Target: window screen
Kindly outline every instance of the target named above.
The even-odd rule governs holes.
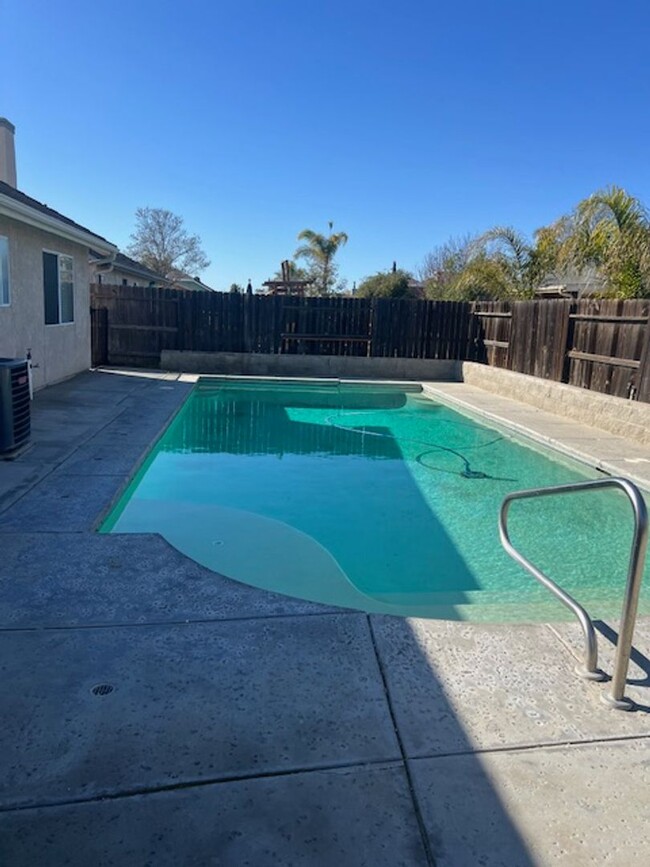
[[[65,323],[72,322],[74,318],[73,289],[73,259],[69,256],[59,255],[59,286],[60,308],[60,322]]]

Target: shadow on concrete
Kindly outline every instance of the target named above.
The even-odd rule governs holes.
[[[644,672],[645,677],[639,678],[630,677],[628,671],[627,683],[632,686],[644,688],[650,688],[650,660],[638,648],[633,645],[631,651],[630,658],[630,662],[633,663]],[[599,633],[610,642],[613,647],[616,648],[618,641],[619,634],[613,627],[601,620],[594,621],[594,626]],[[641,712],[650,713],[650,705],[640,703],[635,700],[634,711]]]
[[[484,867],[534,867],[540,863],[530,852],[514,821],[445,693],[444,687],[431,664],[422,651],[409,622],[400,618],[398,632],[380,634],[384,625],[398,619],[369,615],[370,627],[393,719],[431,864],[437,867],[468,867],[475,864]],[[417,729],[423,724],[443,731],[440,740],[445,743],[436,754],[423,757],[415,744],[419,737]],[[405,658],[411,670],[418,669],[420,673],[410,684],[413,688],[407,701],[404,692],[391,689],[400,673],[388,668],[396,657]],[[404,705],[426,694],[435,695],[435,710],[428,721],[415,722]]]

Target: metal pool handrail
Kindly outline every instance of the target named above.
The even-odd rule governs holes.
[[[634,703],[624,695],[638,605],[638,601],[648,540],[648,516],[646,504],[638,488],[628,479],[614,477],[558,486],[517,491],[507,495],[501,506],[499,518],[499,533],[502,544],[508,554],[547,588],[566,606],[573,612],[581,625],[585,640],[585,660],[584,669],[579,669],[579,675],[592,680],[602,680],[605,676],[597,666],[598,652],[596,634],[591,619],[583,607],[515,548],[510,539],[507,527],[507,517],[511,503],[515,500],[581,492],[616,487],[626,494],[632,506],[635,524],[621,618],[611,691],[609,695],[603,695],[603,699],[614,708],[628,710],[634,708]]]

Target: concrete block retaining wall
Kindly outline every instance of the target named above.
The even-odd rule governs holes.
[[[462,380],[466,383],[496,394],[514,399],[554,414],[646,444],[650,446],[650,404],[602,394],[573,386],[473,362],[462,362]]]
[[[460,381],[461,362],[450,360],[310,355],[287,355],[244,353],[210,353],[163,350],[161,354],[161,369],[193,373],[230,375],[320,377],[345,378]]]

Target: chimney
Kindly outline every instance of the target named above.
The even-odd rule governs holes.
[[[17,183],[16,172],[15,149],[14,139],[15,129],[14,125],[5,118],[0,117],[0,180],[15,188]]]

